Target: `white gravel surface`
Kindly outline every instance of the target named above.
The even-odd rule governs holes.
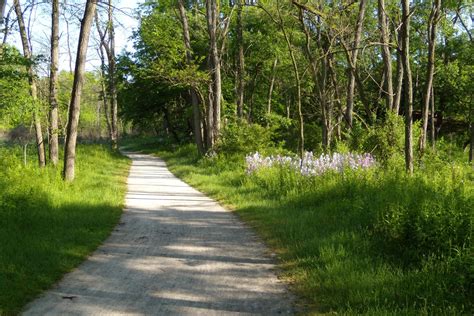
[[[25,308],[24,315],[235,315],[257,314],[264,315],[293,314],[293,298],[288,292],[285,285],[275,274],[276,266],[268,251],[251,230],[243,225],[233,214],[171,174],[162,160],[148,155],[128,153],[133,162],[128,180],[128,193],[126,199],[126,208],[118,225],[112,234],[98,250],[74,271],[68,274],[55,286]]]

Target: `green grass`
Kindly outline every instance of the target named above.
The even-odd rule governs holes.
[[[171,171],[189,183],[235,210],[240,217],[255,228],[271,247],[278,252],[286,279],[298,295],[309,314],[332,313],[354,315],[449,315],[472,314],[474,291],[474,261],[472,239],[474,203],[474,176],[469,166],[460,164],[449,165],[441,161],[433,161],[423,173],[419,172],[413,177],[405,176],[403,170],[378,170],[367,173],[352,173],[344,175],[329,175],[318,178],[308,179],[277,169],[263,171],[252,176],[245,175],[243,157],[234,156],[199,159],[193,146],[164,147],[160,144],[134,140],[130,148],[156,154],[165,159]]]
[[[18,314],[25,304],[47,289],[86,258],[110,233],[120,218],[126,190],[126,178],[129,166],[129,160],[108,150],[106,146],[96,145],[78,146],[76,170],[76,180],[71,184],[64,183],[61,179],[61,168],[48,167],[42,170],[37,168],[33,148],[30,149],[28,166],[24,167],[21,149],[16,147],[0,147],[0,315]]]

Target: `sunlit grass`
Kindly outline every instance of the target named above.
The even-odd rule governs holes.
[[[16,314],[21,310],[22,306],[60,279],[62,275],[76,266],[108,236],[120,217],[126,190],[126,177],[128,173],[129,160],[108,150],[106,146],[94,145],[78,146],[77,159],[76,180],[71,184],[64,183],[61,178],[61,168],[48,167],[43,170],[36,168],[34,152],[30,152],[30,163],[24,167],[21,149],[13,147],[0,148],[0,314]]]
[[[307,180],[286,175],[274,169],[261,172],[253,176],[246,175],[243,161],[232,157],[224,157],[199,159],[194,146],[166,147],[157,143],[143,143],[135,146],[165,159],[171,171],[189,183],[225,204],[256,229],[265,240],[279,255],[284,271],[284,276],[299,295],[309,314],[331,313],[357,315],[449,315],[472,314],[474,291],[474,262],[472,236],[474,209],[474,178],[468,165],[446,166],[439,163],[410,178],[402,172],[382,170],[344,175],[333,175]],[[458,242],[453,234],[458,234],[462,240]]]

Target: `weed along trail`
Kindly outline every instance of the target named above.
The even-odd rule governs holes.
[[[52,289],[27,306],[24,311],[24,315],[109,315],[120,314],[143,315],[164,315],[283,314],[290,314],[294,312],[292,305],[293,299],[275,273],[275,263],[268,255],[268,251],[258,238],[231,213],[219,206],[216,202],[190,187],[170,173],[162,160],[148,155],[128,153],[133,162],[128,180],[128,191],[126,199],[126,208],[119,224],[104,244],[86,261],[74,271],[68,274]]]

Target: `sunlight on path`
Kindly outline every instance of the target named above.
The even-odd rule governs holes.
[[[258,240],[255,235],[232,214],[221,207],[214,201],[195,190],[171,174],[162,160],[146,155],[129,153],[133,163],[128,180],[128,191],[125,211],[119,224],[106,242],[85,262],[52,289],[26,307],[24,315],[171,315],[281,314],[293,314],[292,299],[285,286],[275,275],[275,263],[265,254],[269,252]]]

